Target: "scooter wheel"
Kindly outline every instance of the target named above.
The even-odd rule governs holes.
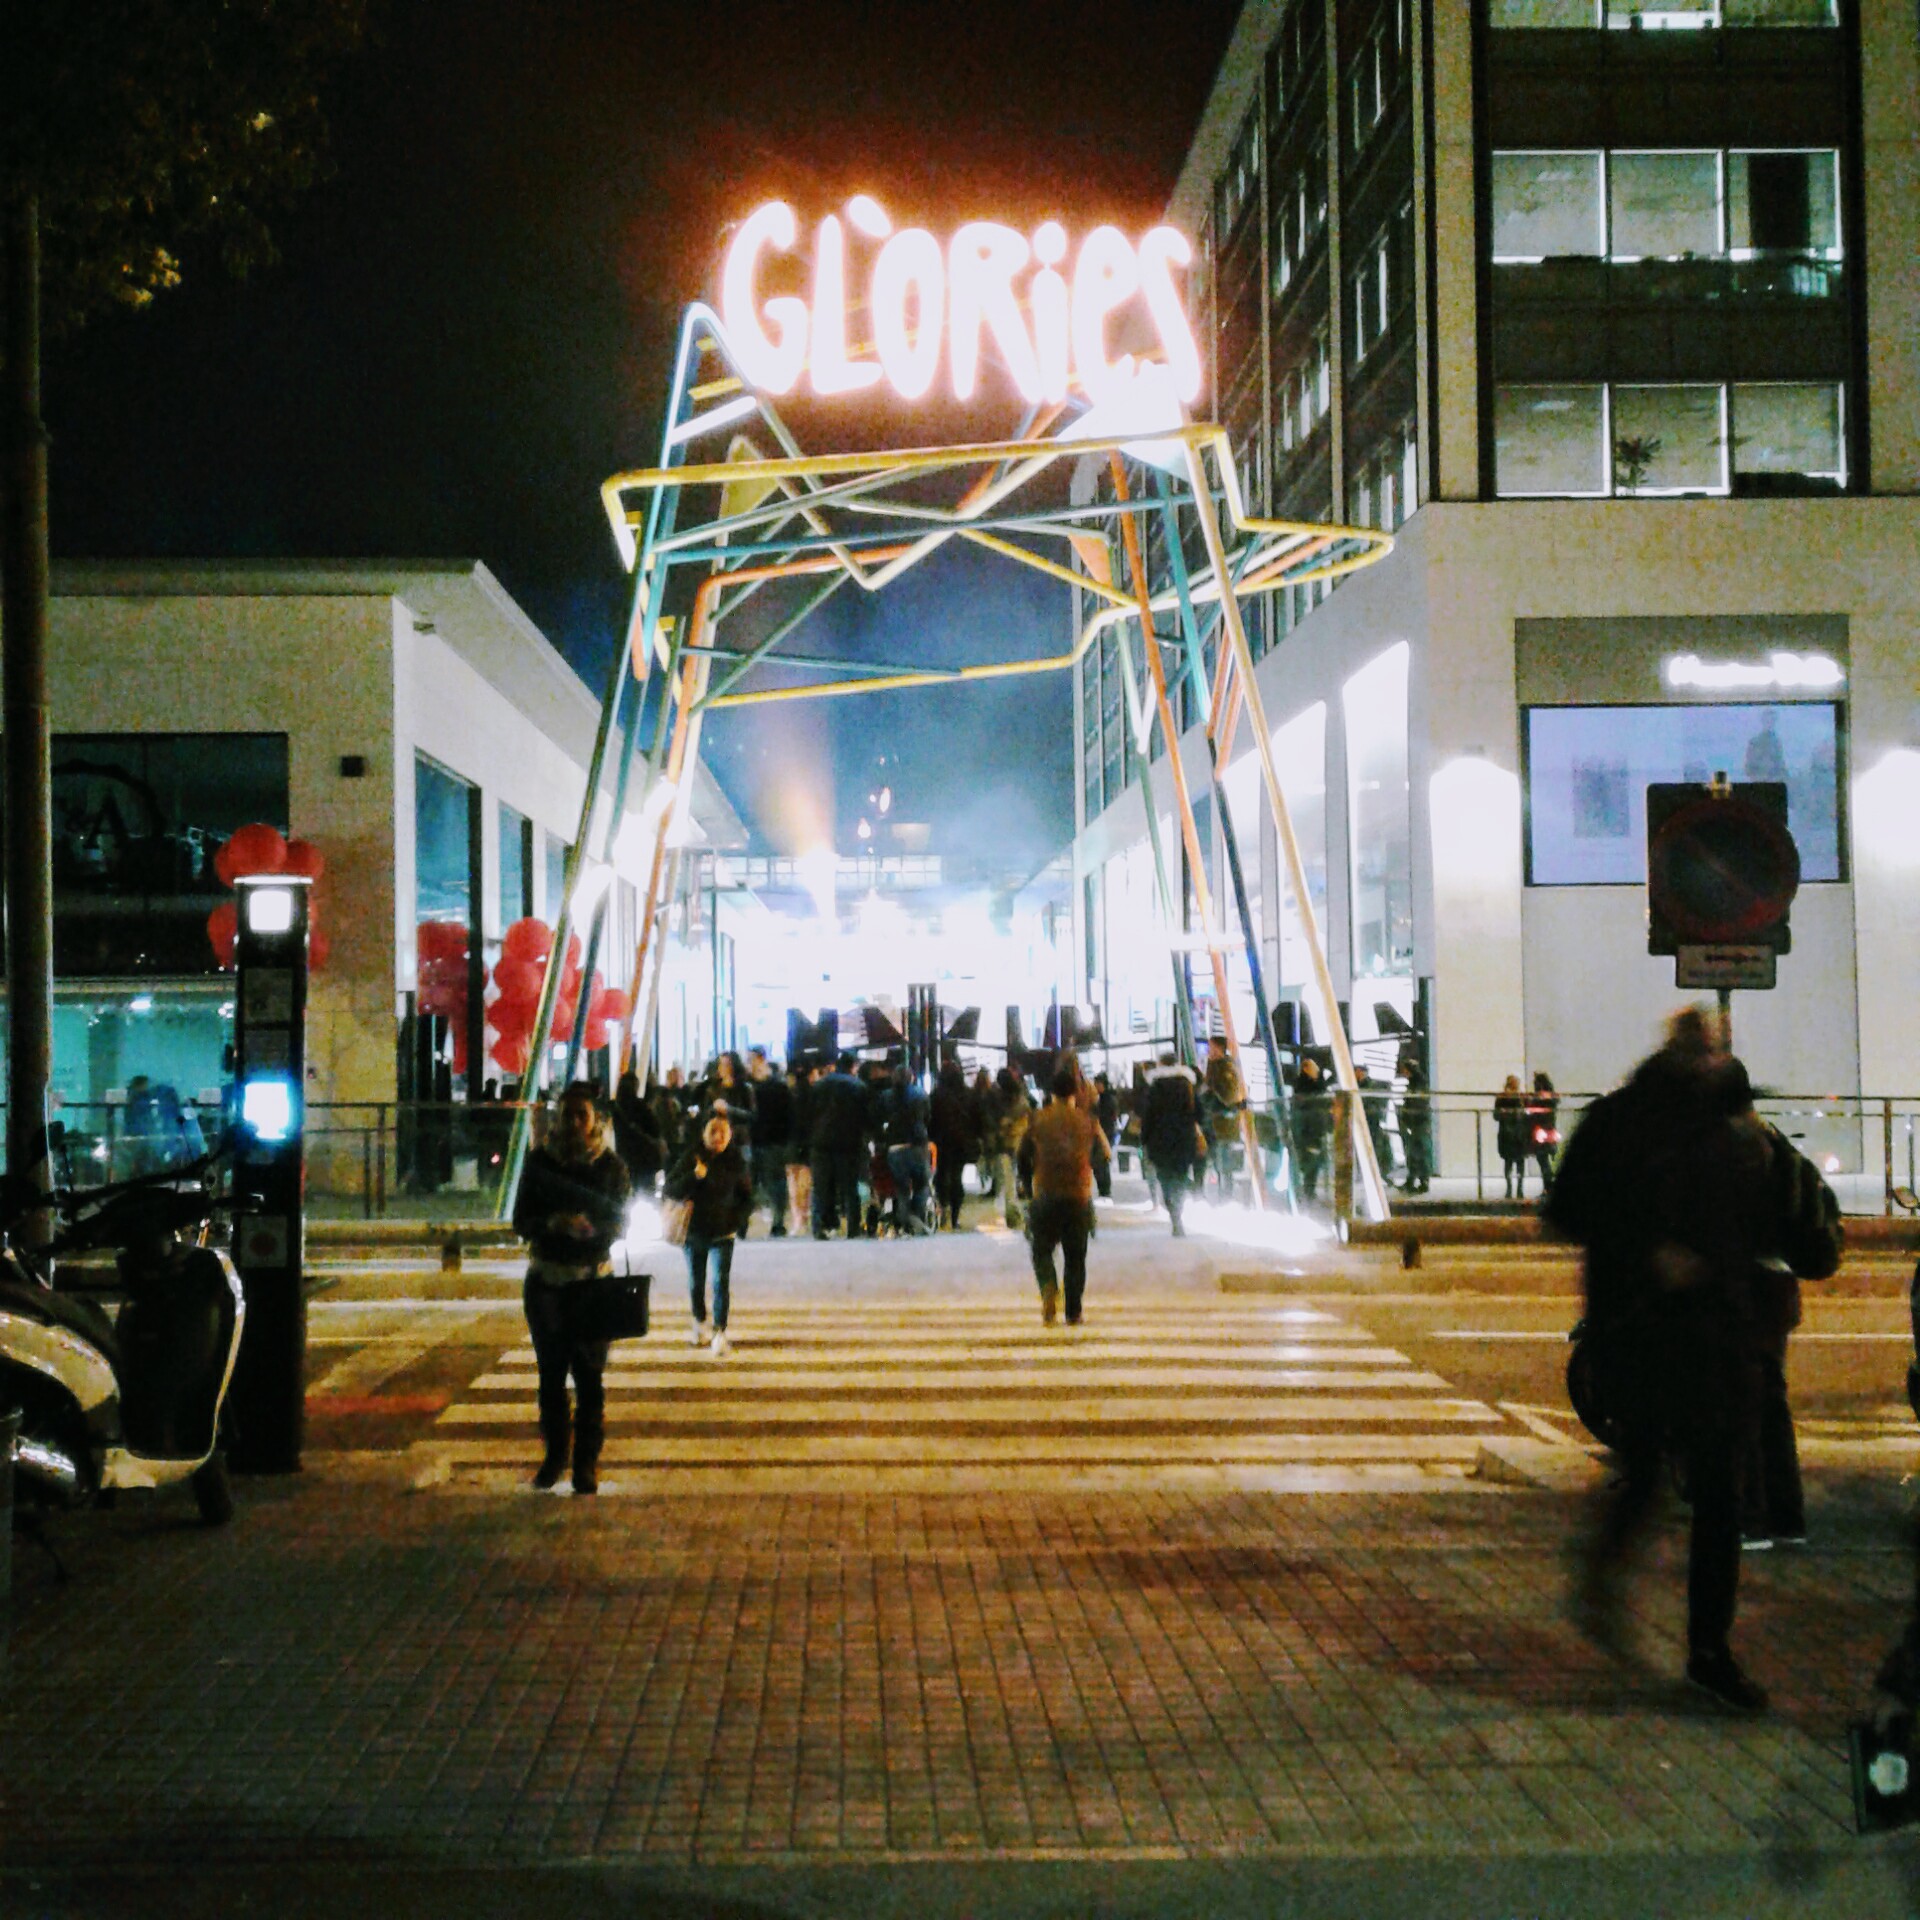
[[[234,1501],[230,1477],[224,1453],[217,1450],[191,1477],[191,1486],[202,1522],[210,1526],[224,1525],[233,1517]]]

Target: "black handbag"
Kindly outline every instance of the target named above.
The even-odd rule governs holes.
[[[596,1276],[580,1284],[582,1296],[576,1307],[574,1332],[577,1339],[590,1343],[604,1343],[644,1337],[648,1331],[650,1274],[641,1272],[630,1274],[610,1273]]]

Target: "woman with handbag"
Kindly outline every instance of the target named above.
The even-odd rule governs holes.
[[[598,1491],[597,1464],[604,1438],[604,1375],[609,1343],[590,1326],[595,1281],[611,1275],[611,1249],[624,1230],[631,1189],[626,1167],[607,1144],[594,1093],[585,1083],[567,1086],[549,1139],[528,1156],[516,1199],[512,1225],[531,1245],[523,1301],[538,1370],[538,1411],[546,1453],[532,1483],[542,1491],[555,1487],[571,1461],[573,1492],[590,1496]],[[568,1402],[570,1374],[578,1411]]]
[[[729,1353],[730,1272],[736,1237],[746,1228],[753,1204],[753,1184],[746,1159],[735,1142],[731,1124],[725,1111],[715,1111],[706,1121],[699,1144],[687,1151],[667,1176],[665,1191],[669,1201],[686,1203],[688,1210],[684,1245],[688,1262],[691,1312],[690,1342],[697,1346],[707,1342],[707,1280],[711,1269],[713,1317],[710,1350],[716,1358]]]

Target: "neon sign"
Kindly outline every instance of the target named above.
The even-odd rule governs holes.
[[[1773,649],[1764,665],[1729,661],[1704,661],[1695,653],[1683,653],[1666,661],[1666,678],[1669,686],[1718,691],[1737,689],[1794,689],[1825,690],[1841,685],[1846,675],[1836,662],[1824,655]]]
[[[1132,353],[1109,355],[1107,327],[1116,314],[1138,301],[1155,329],[1173,391],[1184,404],[1199,397],[1202,373],[1199,350],[1173,278],[1193,257],[1187,239],[1172,227],[1155,227],[1135,244],[1113,226],[1095,227],[1082,241],[1068,277],[1068,234],[1057,221],[1044,221],[1030,237],[1004,224],[982,220],[961,225],[945,246],[923,227],[897,228],[878,202],[864,193],[821,221],[814,234],[812,303],[791,294],[759,299],[756,279],[763,254],[794,250],[799,228],[793,209],[782,201],[765,203],[740,223],[722,266],[721,318],[741,373],[751,387],[776,396],[792,391],[805,371],[817,395],[855,393],[885,382],[903,399],[920,399],[932,388],[945,348],[953,397],[966,401],[976,392],[983,345],[997,353],[1018,392],[1029,402],[1064,401],[1074,377],[1094,403],[1124,403],[1145,370]],[[861,243],[870,257],[866,302],[875,357],[852,358],[848,342],[849,250]]]

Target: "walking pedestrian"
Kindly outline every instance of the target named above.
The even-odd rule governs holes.
[[[1053,1326],[1061,1303],[1061,1284],[1055,1275],[1055,1249],[1061,1253],[1066,1325],[1075,1326],[1081,1322],[1086,1278],[1086,1252],[1093,1224],[1094,1154],[1108,1149],[1098,1124],[1079,1102],[1075,1076],[1063,1066],[1055,1070],[1049,1103],[1030,1120],[1024,1145],[1032,1191],[1030,1214],[1032,1263],[1040,1294],[1043,1324]]]
[[[754,1101],[754,1125],[750,1145],[750,1162],[756,1191],[767,1204],[771,1216],[770,1237],[786,1236],[789,1193],[787,1176],[792,1144],[794,1101],[787,1079],[769,1062],[765,1048],[754,1047],[748,1056],[748,1077]]]
[[[1199,1127],[1194,1075],[1170,1049],[1147,1074],[1141,1120],[1142,1148],[1169,1215],[1173,1237],[1185,1237],[1183,1211],[1189,1179],[1205,1163],[1206,1143]]]
[[[1093,1086],[1095,1095],[1093,1115],[1111,1149],[1117,1149],[1120,1137],[1120,1113],[1119,1100],[1106,1071],[1100,1071],[1094,1077]],[[1094,1163],[1094,1174],[1097,1193],[1101,1199],[1112,1199],[1113,1156],[1111,1151],[1105,1156],[1097,1157]]]
[[[809,1143],[812,1171],[812,1230],[815,1240],[825,1240],[836,1225],[843,1226],[847,1239],[861,1236],[860,1175],[868,1144],[867,1093],[854,1073],[855,1059],[851,1053],[840,1054],[834,1071],[818,1076],[811,1090],[812,1129]]]
[[[532,1483],[543,1492],[556,1486],[571,1464],[573,1492],[590,1496],[598,1491],[597,1465],[604,1441],[604,1377],[609,1343],[582,1337],[581,1325],[593,1278],[611,1272],[611,1248],[624,1230],[630,1183],[625,1166],[608,1145],[592,1088],[578,1081],[565,1088],[553,1132],[527,1157],[514,1207],[513,1229],[531,1245],[522,1304],[537,1361],[539,1423],[545,1451]]]
[[[1529,1152],[1526,1099],[1521,1090],[1519,1076],[1509,1074],[1493,1104],[1497,1152],[1503,1166],[1506,1199],[1524,1198],[1525,1167]]]
[[[620,1079],[610,1112],[614,1147],[628,1171],[633,1191],[650,1199],[665,1160],[658,1121],[651,1106],[641,1095],[637,1073],[630,1066]]]
[[[893,1185],[893,1223],[897,1233],[917,1235],[931,1232],[930,1206],[932,1168],[927,1098],[903,1064],[896,1066],[879,1108],[879,1124],[888,1173]]]
[[[1574,1604],[1580,1623],[1602,1645],[1618,1640],[1621,1576],[1659,1492],[1663,1454],[1676,1452],[1684,1466],[1690,1500],[1687,1681],[1736,1711],[1762,1711],[1768,1697],[1737,1663],[1728,1643],[1738,1600],[1742,1455],[1749,1428],[1753,1354],[1747,1293],[1770,1232],[1768,1195],[1771,1154],[1727,1051],[1718,1014],[1691,1007],[1673,1017],[1665,1044],[1621,1087],[1590,1107],[1568,1145],[1547,1207],[1550,1220],[1585,1247],[1586,1318],[1612,1402],[1623,1413],[1622,1479],[1591,1527]]]
[[[1223,1035],[1215,1034],[1209,1038],[1201,1100],[1203,1123],[1209,1139],[1209,1160],[1216,1180],[1220,1201],[1227,1202],[1234,1198],[1234,1153],[1240,1127],[1240,1115],[1246,1104],[1245,1087]]]
[[[1002,1067],[996,1076],[991,1128],[990,1147],[994,1189],[1000,1198],[1004,1223],[1009,1229],[1018,1230],[1026,1223],[1019,1190],[1018,1162],[1031,1118],[1032,1104],[1019,1075],[1010,1067]]]
[[[717,1109],[707,1118],[699,1144],[689,1148],[666,1178],[667,1197],[692,1203],[685,1248],[689,1274],[690,1322],[689,1338],[692,1345],[708,1344],[715,1358],[729,1353],[730,1276],[736,1238],[744,1231],[753,1206],[753,1182],[747,1161],[736,1141],[727,1111]],[[711,1281],[712,1329],[709,1343],[707,1316],[709,1277]]]
[[[810,1144],[812,1132],[812,1084],[816,1071],[814,1063],[802,1060],[789,1062],[787,1075],[792,1104],[787,1174],[790,1213],[797,1230],[805,1230],[810,1223],[812,1190]]]
[[[939,1225],[951,1230],[959,1229],[964,1198],[965,1166],[978,1158],[980,1150],[975,1104],[958,1059],[949,1059],[941,1068],[929,1101],[928,1119],[930,1139],[935,1158],[934,1183]]]

